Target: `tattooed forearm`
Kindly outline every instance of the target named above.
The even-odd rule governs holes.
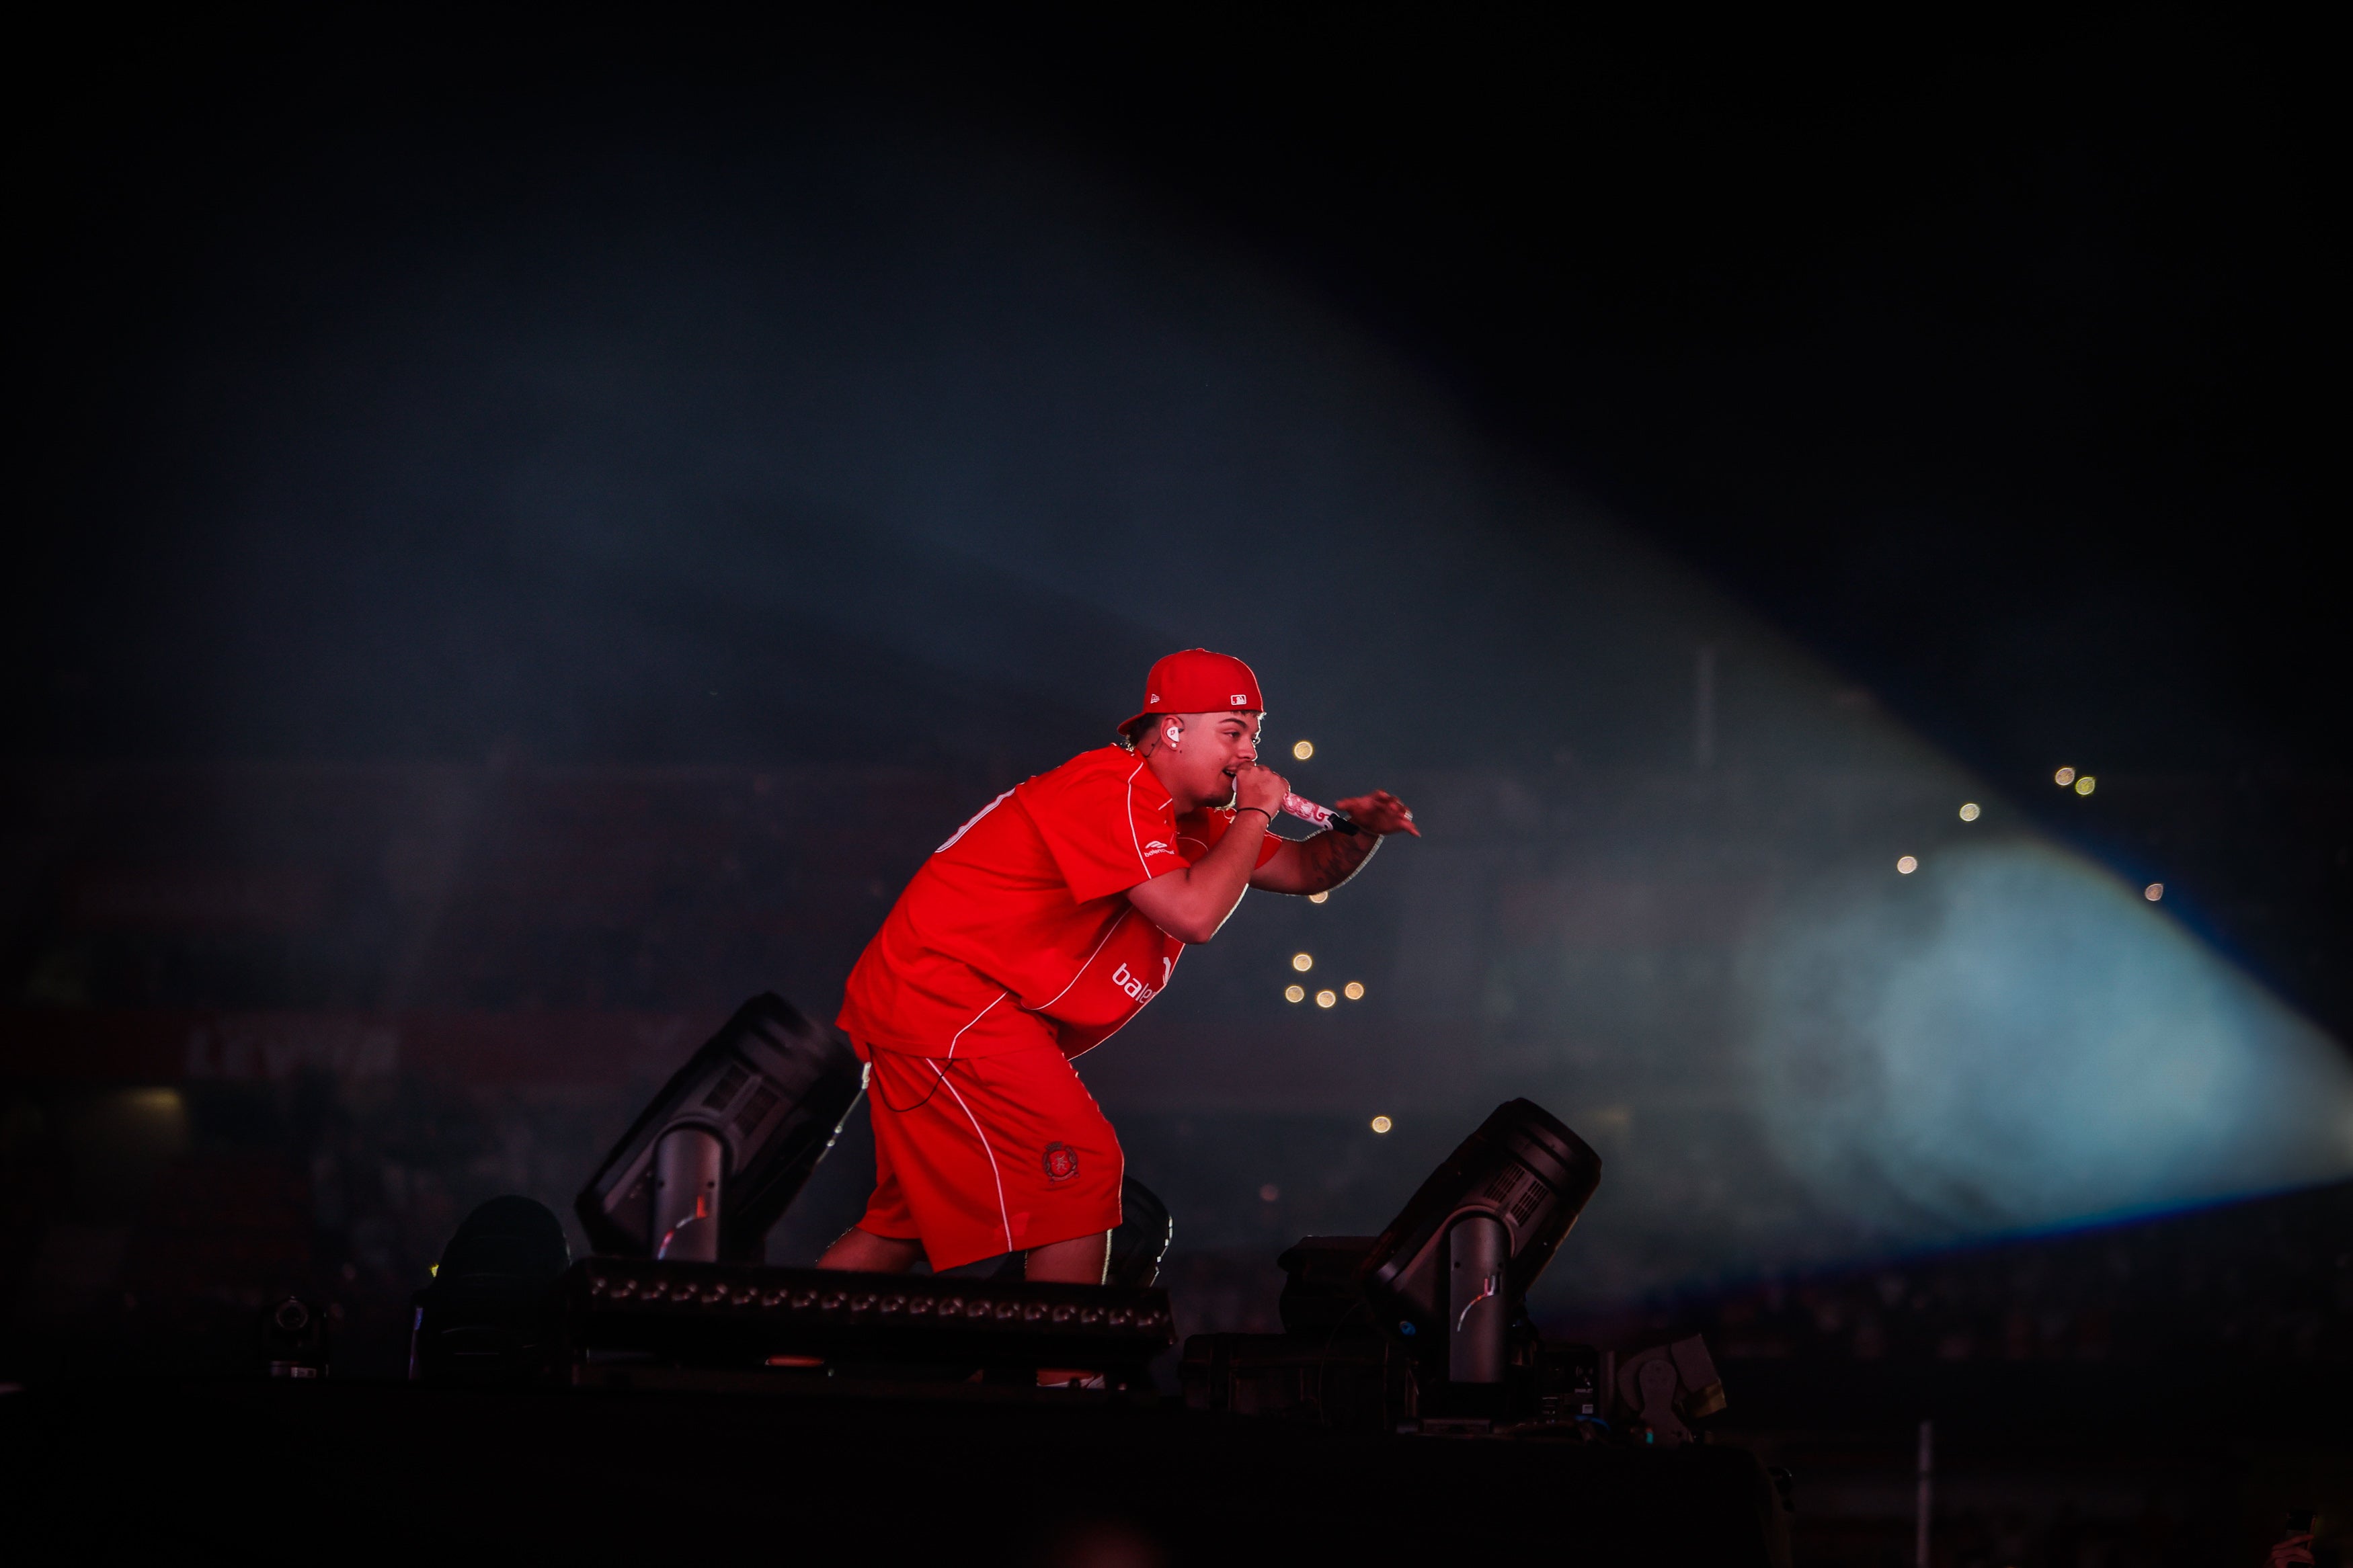
[[[1372,833],[1359,833],[1349,837],[1326,830],[1301,842],[1300,851],[1310,874],[1310,891],[1327,891],[1345,883],[1356,873],[1377,850],[1382,840]]]

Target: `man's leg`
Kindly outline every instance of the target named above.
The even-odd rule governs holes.
[[[841,1235],[817,1261],[819,1268],[896,1274],[908,1271],[927,1257],[919,1227],[908,1207],[904,1193],[878,1124],[876,1142],[876,1186],[858,1224]]]
[[[1111,1237],[1110,1231],[1035,1247],[1025,1254],[1025,1276],[1028,1280],[1103,1284],[1107,1267]],[[1048,1387],[1101,1385],[1102,1374],[1083,1368],[1040,1368],[1036,1375],[1039,1385]]]
[[[1029,1280],[1084,1283],[1097,1285],[1104,1283],[1112,1234],[1107,1231],[1031,1248],[1025,1254],[1025,1278]]]
[[[881,1237],[854,1226],[838,1238],[818,1260],[818,1268],[869,1272],[896,1273],[908,1271],[925,1257],[922,1241]]]
[[[1119,1222],[1118,1185],[1124,1163],[1114,1134],[1058,1048],[1043,1042],[1034,1047],[954,1062],[874,1049],[868,1102],[875,1134],[879,1186],[859,1227],[879,1237],[920,1237],[932,1268],[944,1271],[1008,1252],[1024,1254],[1024,1271],[1030,1279],[1101,1283],[1107,1261],[1107,1232]]]

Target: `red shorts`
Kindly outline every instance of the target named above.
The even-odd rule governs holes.
[[[920,1240],[934,1270],[1113,1229],[1119,1222],[1124,1156],[1114,1132],[1065,1056],[1050,1044],[968,1060],[920,1057],[871,1048],[868,1096],[876,1149],[877,1185],[858,1228],[889,1238]]]

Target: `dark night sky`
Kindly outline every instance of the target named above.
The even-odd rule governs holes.
[[[1660,540],[1849,668],[1970,760],[2004,773],[2080,750],[2145,768],[2343,767],[2344,637],[2317,540],[2344,498],[2326,457],[2341,298],[2322,226],[2319,84],[2296,37],[2159,13],[2006,33],[1714,32],[1685,23],[1637,37],[1576,24],[1495,22],[1452,31],[1399,12],[1378,23],[1269,28],[1239,50],[1192,39],[1193,73],[1165,68],[1154,121],[1092,100],[1168,177],[1291,251],[1413,342],[1487,412]]]
[[[418,21],[396,12],[59,34],[20,57],[17,282],[10,310],[20,543],[9,581],[9,752],[20,756],[201,748],[174,727],[166,601],[205,508],[195,434],[160,412],[198,299],[277,239],[356,251],[385,219],[364,205],[394,189],[405,222],[456,226],[524,198],[529,145],[752,147],[871,91],[1066,153],[1240,247],[1398,349],[1488,427],[1820,655],[1968,764],[2022,794],[2058,760],[2155,775],[2341,777],[2346,637],[2319,541],[2345,499],[2331,449],[2343,310],[2321,194],[2335,184],[2316,40],[2264,25],[2168,12],[1876,31],[1668,17],[1621,26],[1524,13],[1234,9],[1103,23],[1041,13],[871,13],[868,22],[734,32],[715,23]],[[283,301],[247,299],[259,358]]]
[[[2001,32],[1724,31],[1686,19],[1639,32],[1525,16],[1474,21],[1391,12],[1195,13],[1115,33],[1030,13],[950,22],[906,13],[852,35],[641,27],[281,26],[61,38],[41,72],[53,94],[18,139],[19,187],[34,214],[14,316],[23,473],[40,476],[46,506],[16,658],[37,669],[41,628],[92,574],[136,573],[157,513],[123,447],[199,256],[281,184],[417,140],[483,150],[475,187],[424,195],[452,208],[498,200],[497,149],[521,127],[559,123],[585,137],[757,134],[810,99],[882,81],[1073,148],[1198,210],[1401,343],[1493,425],[1873,689],[1967,760],[2006,777],[2082,754],[2111,769],[2342,769],[2345,642],[2317,542],[2343,491],[2324,455],[2341,315],[2324,226],[2318,55],[2295,35],[2164,13]]]

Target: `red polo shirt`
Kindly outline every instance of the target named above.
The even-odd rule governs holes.
[[[1073,1057],[1112,1035],[1165,986],[1185,945],[1136,911],[1124,895],[1130,888],[1201,858],[1232,825],[1234,811],[1217,807],[1175,816],[1170,798],[1144,760],[1116,745],[1087,752],[1000,795],[940,846],[907,886],[852,972],[838,1022],[864,1055],[870,1046],[910,1055],[963,1058],[1000,1054],[1049,1042]],[[1267,831],[1257,861],[1263,867],[1283,840]]]

